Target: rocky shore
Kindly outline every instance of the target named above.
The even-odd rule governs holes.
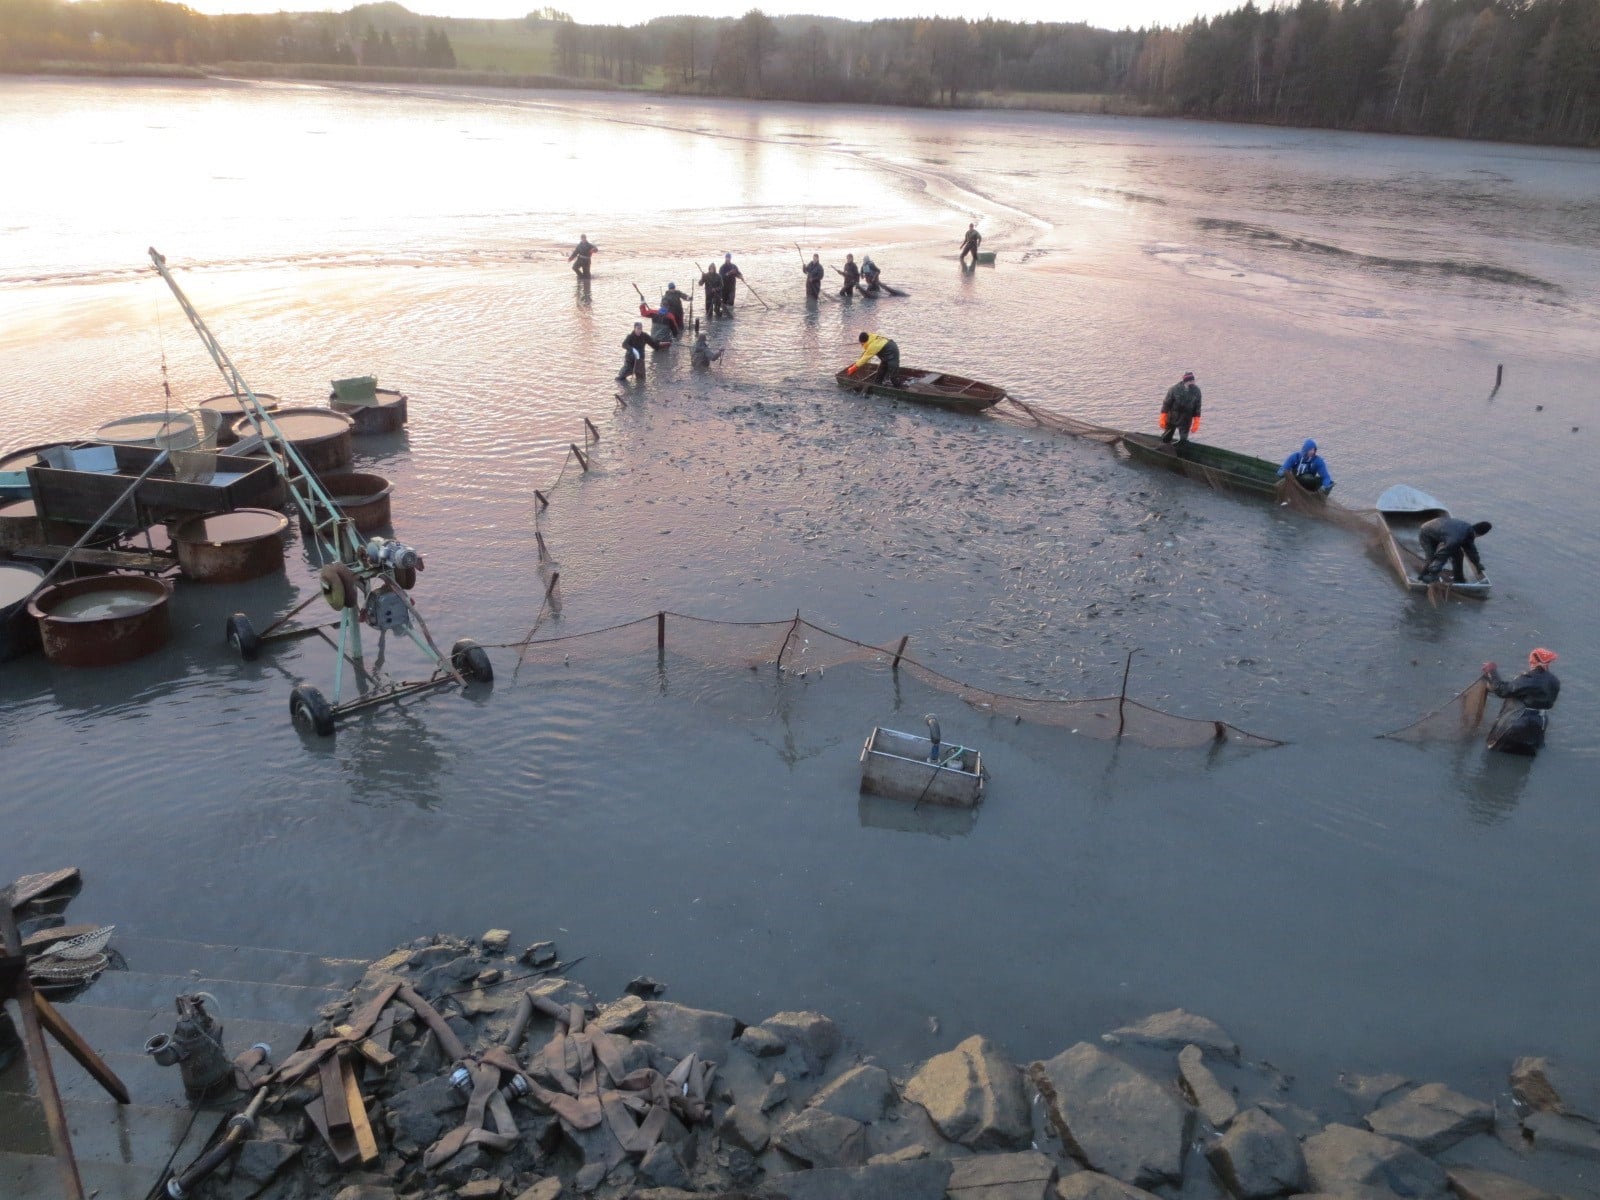
[[[269,1097],[240,1152],[193,1193],[218,1200],[493,1200],[750,1198],[824,1200],[1250,1200],[1309,1195],[1374,1200],[1533,1200],[1600,1195],[1600,1090],[1547,1059],[1517,1059],[1504,1097],[1488,1102],[1394,1074],[1341,1078],[1342,1111],[1314,1112],[1290,1099],[1290,1077],[1251,1058],[1213,1021],[1178,1010],[1158,1014],[1030,1064],[1015,1064],[987,1037],[973,1036],[900,1076],[856,1051],[826,1015],[784,1011],[757,1022],[661,1000],[662,984],[639,978],[621,998],[599,1004],[545,941],[516,952],[505,930],[478,938],[424,937],[373,964],[344,1001],[324,1008],[311,1045],[270,1068],[245,1062],[238,1082]]]

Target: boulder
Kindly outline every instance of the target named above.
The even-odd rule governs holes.
[[[1529,1109],[1579,1117],[1592,1123],[1600,1124],[1600,1091],[1593,1080],[1583,1079],[1548,1057],[1521,1057],[1514,1063],[1510,1078],[1514,1098]]]
[[[1050,1120],[1070,1153],[1091,1168],[1140,1187],[1180,1180],[1184,1153],[1192,1123],[1193,1110],[1173,1092],[1140,1071],[1090,1043],[1079,1043],[1051,1060],[1033,1063],[1030,1074],[1046,1101]]]
[[[504,1180],[493,1177],[470,1181],[457,1188],[455,1194],[461,1200],[495,1200],[504,1193]]]
[[[1421,1200],[1443,1196],[1446,1190],[1446,1178],[1442,1168],[1410,1147],[1377,1134],[1343,1125],[1330,1125],[1304,1142],[1303,1149],[1311,1191],[1346,1194],[1361,1188],[1374,1188]]]
[[[1459,1094],[1439,1083],[1422,1086],[1374,1110],[1365,1119],[1367,1126],[1375,1133],[1410,1146],[1427,1155],[1435,1155],[1474,1134],[1490,1132],[1494,1125],[1494,1110],[1490,1105]]]
[[[1405,1076],[1394,1073],[1364,1074],[1341,1075],[1339,1087],[1352,1097],[1362,1114],[1380,1105],[1403,1090],[1412,1086],[1414,1082]]]
[[[1017,1153],[983,1154],[952,1160],[947,1192],[948,1200],[1046,1200],[1058,1172],[1055,1163],[1043,1153],[1031,1150]]]
[[[730,1043],[739,1031],[739,1022],[729,1014],[696,1009],[670,1002],[643,1001],[647,1014],[645,1036],[671,1058],[680,1060],[692,1053],[698,1053],[702,1059],[718,1062],[725,1061]]]
[[[666,1142],[659,1142],[644,1155],[638,1166],[638,1177],[651,1187],[665,1187],[688,1188],[690,1184],[690,1177],[677,1153]]]
[[[1241,1200],[1256,1200],[1301,1191],[1306,1185],[1306,1163],[1298,1140],[1281,1125],[1259,1109],[1250,1108],[1236,1116],[1225,1134],[1206,1150],[1207,1159],[1230,1192]]]
[[[1029,1146],[1032,1138],[1031,1114],[1020,1071],[988,1039],[973,1035],[950,1051],[933,1057],[906,1083],[905,1098],[922,1106],[945,1137],[979,1151],[1013,1149]]]
[[[503,954],[509,945],[511,934],[509,930],[501,929],[492,929],[485,932],[480,939],[480,944],[484,952],[491,954]]]
[[[519,958],[522,963],[536,967],[543,967],[548,966],[556,962],[558,957],[555,943],[548,941],[540,941],[532,944],[525,948]]]
[[[771,1137],[770,1125],[763,1115],[753,1107],[740,1103],[729,1107],[718,1128],[719,1135],[725,1143],[737,1146],[752,1154],[760,1154],[766,1147]]]
[[[1103,1174],[1093,1171],[1082,1171],[1060,1179],[1056,1185],[1055,1195],[1061,1200],[1158,1200],[1153,1194]]]
[[[787,1047],[800,1053],[809,1074],[817,1074],[822,1067],[842,1046],[842,1038],[837,1027],[829,1017],[811,1012],[780,1012],[760,1023],[760,1027],[783,1040]]]
[[[1450,1189],[1462,1200],[1560,1200],[1557,1194],[1509,1176],[1490,1171],[1467,1167],[1449,1167],[1447,1173]]]
[[[1536,1112],[1522,1122],[1525,1132],[1531,1135],[1536,1149],[1543,1151],[1554,1151],[1586,1158],[1600,1159],[1600,1129],[1589,1123],[1573,1117],[1550,1112]]]
[[[630,1035],[639,1031],[647,1021],[648,1013],[644,1002],[637,997],[629,995],[600,1007],[595,1023],[605,1032],[618,1035]]]
[[[460,1123],[466,1099],[449,1084],[447,1076],[440,1075],[390,1096],[385,1105],[384,1118],[396,1149],[410,1157],[425,1149],[446,1132]]]
[[[774,1076],[758,1101],[758,1106],[761,1112],[766,1113],[783,1103],[789,1098],[788,1079],[779,1071]]]
[[[830,1113],[812,1109],[807,1109],[783,1122],[773,1141],[785,1153],[813,1167],[861,1166],[866,1160],[865,1127],[859,1122]]]
[[[744,1049],[758,1057],[771,1057],[783,1054],[786,1049],[786,1044],[782,1038],[770,1030],[757,1026],[749,1026],[740,1035],[739,1040]]]
[[[334,1194],[334,1200],[396,1200],[395,1191],[390,1187],[368,1183],[346,1185]]]
[[[863,1065],[846,1071],[818,1091],[809,1102],[808,1107],[852,1119],[865,1125],[874,1123],[882,1117],[895,1097],[894,1087],[888,1073],[878,1066]]]
[[[562,1192],[562,1181],[558,1178],[551,1176],[539,1180],[531,1185],[517,1196],[515,1200],[558,1200]]]
[[[952,1166],[944,1161],[925,1159],[913,1162],[879,1164],[848,1169],[821,1169],[788,1174],[764,1181],[756,1193],[760,1197],[783,1197],[787,1200],[944,1200]]]
[[[1162,1049],[1180,1049],[1188,1045],[1195,1045],[1205,1053],[1234,1063],[1239,1059],[1239,1046],[1216,1022],[1180,1009],[1150,1015],[1137,1023],[1113,1030],[1111,1036],[1124,1041],[1140,1043]]]
[[[1233,1094],[1223,1087],[1216,1077],[1203,1063],[1203,1053],[1200,1047],[1190,1044],[1181,1051],[1178,1057],[1181,1088],[1205,1120],[1217,1129],[1224,1129],[1238,1112],[1238,1104]]]
[[[264,1187],[291,1161],[301,1154],[301,1146],[293,1143],[255,1139],[248,1139],[241,1144],[234,1159],[233,1168],[233,1178],[248,1180],[258,1188]]]

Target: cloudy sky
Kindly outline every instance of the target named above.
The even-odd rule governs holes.
[[[666,0],[474,0],[400,0],[409,9],[422,15],[473,17],[520,17],[548,2],[583,22],[637,24],[654,16],[682,12],[711,16],[737,16],[755,6],[770,14],[816,14],[863,19],[931,15],[979,18],[986,16],[1018,20],[1081,21],[1108,28],[1183,24],[1198,14],[1209,15],[1239,7],[1244,0],[876,0],[865,6],[858,0]],[[189,0],[190,7],[206,13],[237,12],[305,11],[326,8],[342,12],[355,1],[319,5],[315,0],[279,0]]]

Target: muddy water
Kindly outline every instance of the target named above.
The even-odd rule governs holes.
[[[90,879],[84,913],[148,933],[366,954],[428,927],[556,935],[602,992],[643,971],[670,980],[675,998],[756,1017],[780,1008],[820,1007],[891,1061],[909,1061],[984,1029],[1018,1056],[1044,1055],[1129,1017],[1180,1004],[1220,1019],[1249,1048],[1325,1086],[1339,1069],[1393,1069],[1492,1093],[1513,1054],[1555,1051],[1597,1070],[1596,730],[1592,393],[1600,294],[1600,156],[1576,152],[1136,121],[680,103],[566,95],[0,81],[0,130],[19,158],[53,164],[8,204],[0,250],[0,451],[160,408],[163,375],[187,404],[217,393],[217,374],[142,252],[155,244],[251,384],[293,405],[321,405],[331,379],[369,373],[412,396],[406,432],[359,443],[356,466],[393,480],[396,532],[427,555],[416,597],[436,635],[495,643],[597,630],[662,608],[729,621],[806,617],[878,645],[911,635],[910,652],[945,674],[1025,696],[1114,694],[1129,650],[1134,697],[1288,740],[1276,751],[1155,750],[990,718],[910,679],[860,665],[784,677],[687,653],[635,653],[618,642],[515,673],[515,652],[496,648],[493,691],[437,695],[355,717],[331,741],[303,743],[286,720],[293,682],[331,687],[331,655],[313,639],[239,666],[225,651],[222,622],[237,609],[264,623],[315,590],[302,548],[284,579],[177,591],[172,644],[142,662],[99,672],[53,670],[37,658],[0,667],[0,876],[74,862]],[[1149,428],[1165,387],[1192,367],[1206,392],[1204,438],[1271,458],[1317,437],[1352,506],[1403,480],[1496,527],[1482,545],[1495,597],[1429,608],[1348,533],[1150,471],[1011,417],[964,418],[840,395],[830,380],[864,327],[890,331],[907,360],[1002,383],[1031,404],[1123,427]],[[1470,681],[1486,657],[1510,666],[1537,643],[1558,649],[1565,687],[1548,750],[1533,763],[1486,758],[1480,746],[1376,742]],[[989,802],[970,826],[916,823],[856,797],[858,748],[873,724],[915,729],[930,711],[993,772]],[[729,352],[710,376],[692,376],[682,350],[653,359],[648,384],[619,408],[612,379],[637,306],[732,250],[752,285],[711,339]],[[804,306],[794,242],[835,262],[869,250],[909,299]],[[560,614],[542,616],[532,491],[554,483],[587,415],[602,433],[588,475],[569,464],[539,524],[560,572]],[[962,274],[955,243],[976,216],[1000,265]],[[591,287],[577,286],[562,259],[581,232],[601,246]],[[414,650],[388,646],[390,670],[422,673]]]

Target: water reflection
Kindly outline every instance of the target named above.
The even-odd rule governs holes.
[[[1519,805],[1536,761],[1533,757],[1492,752],[1486,749],[1480,737],[1459,748],[1453,758],[1451,776],[1455,792],[1465,800],[1468,814],[1478,825],[1491,826],[1505,822]]]
[[[927,834],[942,838],[963,837],[971,833],[977,823],[979,807],[967,809],[942,805],[922,804],[864,793],[859,797],[858,816],[860,827]]]

